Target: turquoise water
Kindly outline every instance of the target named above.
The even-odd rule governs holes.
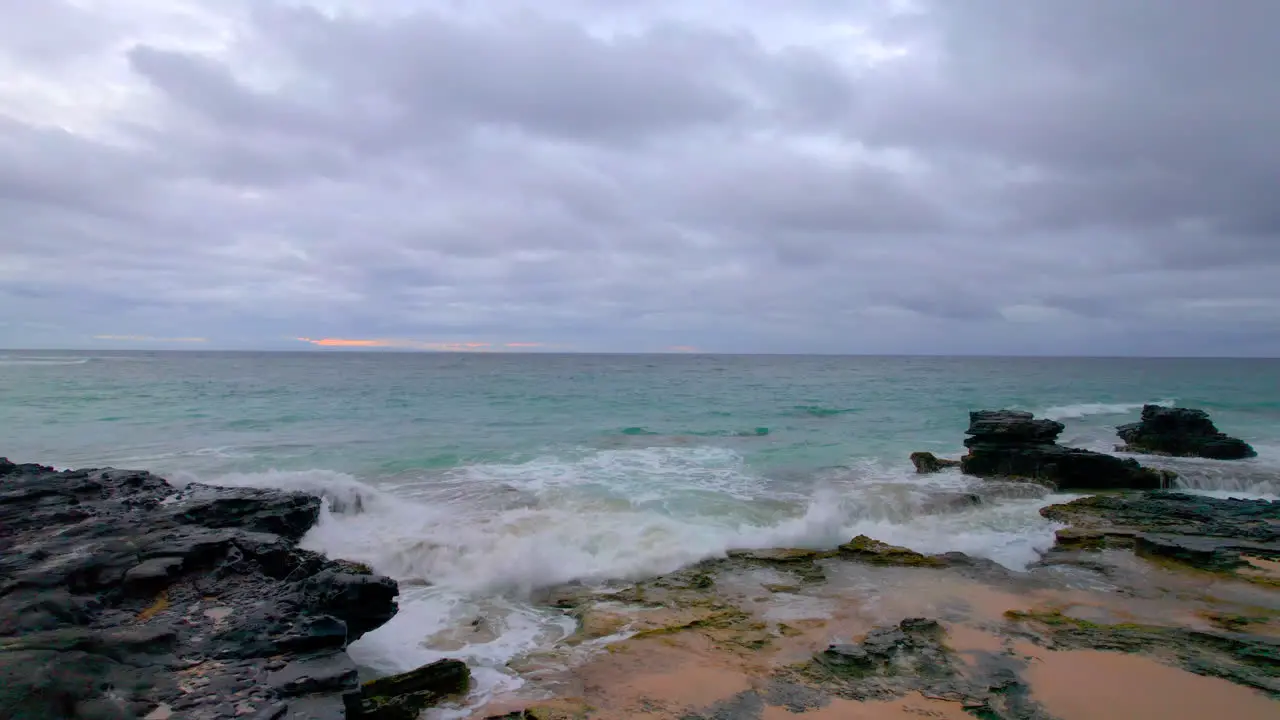
[[[477,668],[481,690],[500,690],[520,683],[505,663],[553,644],[573,627],[570,620],[527,602],[530,590],[572,580],[591,582],[666,572],[735,547],[832,546],[860,532],[925,551],[962,550],[1022,569],[1050,545],[1054,528],[1036,512],[1057,499],[1036,488],[977,482],[954,473],[917,477],[906,458],[914,449],[958,456],[970,409],[1023,408],[1067,423],[1062,442],[1108,452],[1115,445],[1114,425],[1135,420],[1144,401],[1207,408],[1223,430],[1254,443],[1260,457],[1239,463],[1145,459],[1177,470],[1188,488],[1223,494],[1274,496],[1280,492],[1280,360],[901,358],[877,357],[163,353],[9,353],[0,355],[0,455],[64,466],[113,466],[150,469],[174,480],[296,488],[324,494],[328,508],[305,543],[328,554],[366,561],[403,581],[402,609],[397,618],[352,649],[362,663],[384,670],[400,670],[447,655],[464,658]],[[938,510],[939,493],[983,492],[985,503],[976,509]],[[493,637],[459,642],[451,635],[481,615],[495,628]]]
[[[1280,360],[891,358],[867,357],[168,353],[85,355],[11,352],[0,357],[0,424],[6,429],[6,453],[69,465],[131,462],[161,471],[205,474],[325,468],[367,478],[435,472],[474,463],[517,462],[547,455],[643,446],[710,446],[731,449],[762,472],[812,469],[860,459],[899,461],[912,450],[958,451],[969,409],[1017,406],[1068,421],[1067,437],[1083,444],[1112,445],[1111,426],[1134,417],[1141,402],[1169,400],[1210,410],[1221,427],[1262,446],[1280,443]]]

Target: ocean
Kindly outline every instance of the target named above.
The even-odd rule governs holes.
[[[1255,445],[1258,458],[1236,462],[1144,458],[1144,462],[1178,471],[1182,487],[1210,494],[1276,498],[1280,491],[1280,360],[351,353],[93,353],[0,351],[0,455],[65,467],[110,466],[151,470],[173,481],[299,489],[321,494],[327,502],[321,521],[303,543],[332,556],[367,562],[402,583],[401,613],[352,647],[353,657],[374,672],[402,671],[445,656],[468,660],[482,690],[510,690],[522,681],[506,664],[553,645],[574,630],[574,620],[529,600],[538,589],[570,581],[592,583],[662,574],[735,548],[831,547],[861,533],[926,552],[964,551],[1022,570],[1052,544],[1054,525],[1038,516],[1039,507],[1069,498],[1028,486],[982,483],[951,472],[917,477],[907,457],[915,449],[957,458],[970,410],[1009,407],[1064,421],[1063,444],[1110,452],[1116,425],[1136,420],[1144,402],[1205,408],[1223,430]],[[938,500],[974,490],[984,495],[978,507],[957,507]]]

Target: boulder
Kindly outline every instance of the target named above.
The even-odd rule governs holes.
[[[956,467],[960,466],[960,461],[940,458],[936,457],[933,453],[920,451],[912,453],[910,459],[918,473],[922,474],[935,473],[947,468]]]
[[[1204,410],[1185,408],[1170,408],[1154,405],[1145,405],[1142,411],[1140,422],[1117,427],[1117,434],[1126,444],[1118,449],[1129,452],[1162,454],[1186,457],[1198,457],[1227,460],[1254,457],[1257,453],[1248,443],[1220,432]]]
[[[306,494],[247,488],[220,488],[195,484],[178,489],[151,473],[111,469],[62,471],[38,465],[22,465],[0,458],[0,716],[26,719],[287,717],[341,720],[345,694],[358,689],[357,669],[345,651],[348,643],[385,622],[396,612],[397,583],[354,563],[333,561],[296,545],[320,512],[320,499]]]
[[[1055,440],[1065,426],[1055,421],[1035,418],[1029,413],[1007,410],[970,412],[969,436],[964,443],[970,452],[960,461],[963,473],[980,477],[1030,479],[1065,490],[1159,489],[1167,486],[1173,477],[1172,473],[1144,468],[1135,461],[1092,451],[1061,446]]]

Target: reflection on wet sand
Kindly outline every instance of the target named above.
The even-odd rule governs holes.
[[[1017,650],[1035,659],[1027,672],[1033,696],[1049,713],[1064,720],[1130,720],[1148,718],[1197,720],[1205,718],[1258,719],[1280,717],[1280,704],[1259,692],[1219,678],[1200,676],[1136,655],[1088,650],[1060,652],[1049,652],[1028,644],[1020,644]]]

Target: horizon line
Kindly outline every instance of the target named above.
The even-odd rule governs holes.
[[[688,357],[692,356],[777,357],[852,357],[875,358],[964,358],[987,359],[1201,359],[1280,360],[1278,355],[1167,355],[1110,354],[1099,355],[1077,354],[1010,354],[893,352],[757,352],[700,350],[696,351],[672,351],[546,350],[510,349],[482,352],[473,351],[400,348],[337,348],[257,349],[243,348],[225,349],[180,347],[176,348],[90,348],[86,347],[64,348],[15,348],[0,348],[0,353],[11,352],[31,353],[35,352],[80,353],[91,354],[95,352],[124,353],[207,354],[233,353],[250,354],[351,355],[437,355],[482,356],[524,355],[533,356],[572,355],[659,356]]]

